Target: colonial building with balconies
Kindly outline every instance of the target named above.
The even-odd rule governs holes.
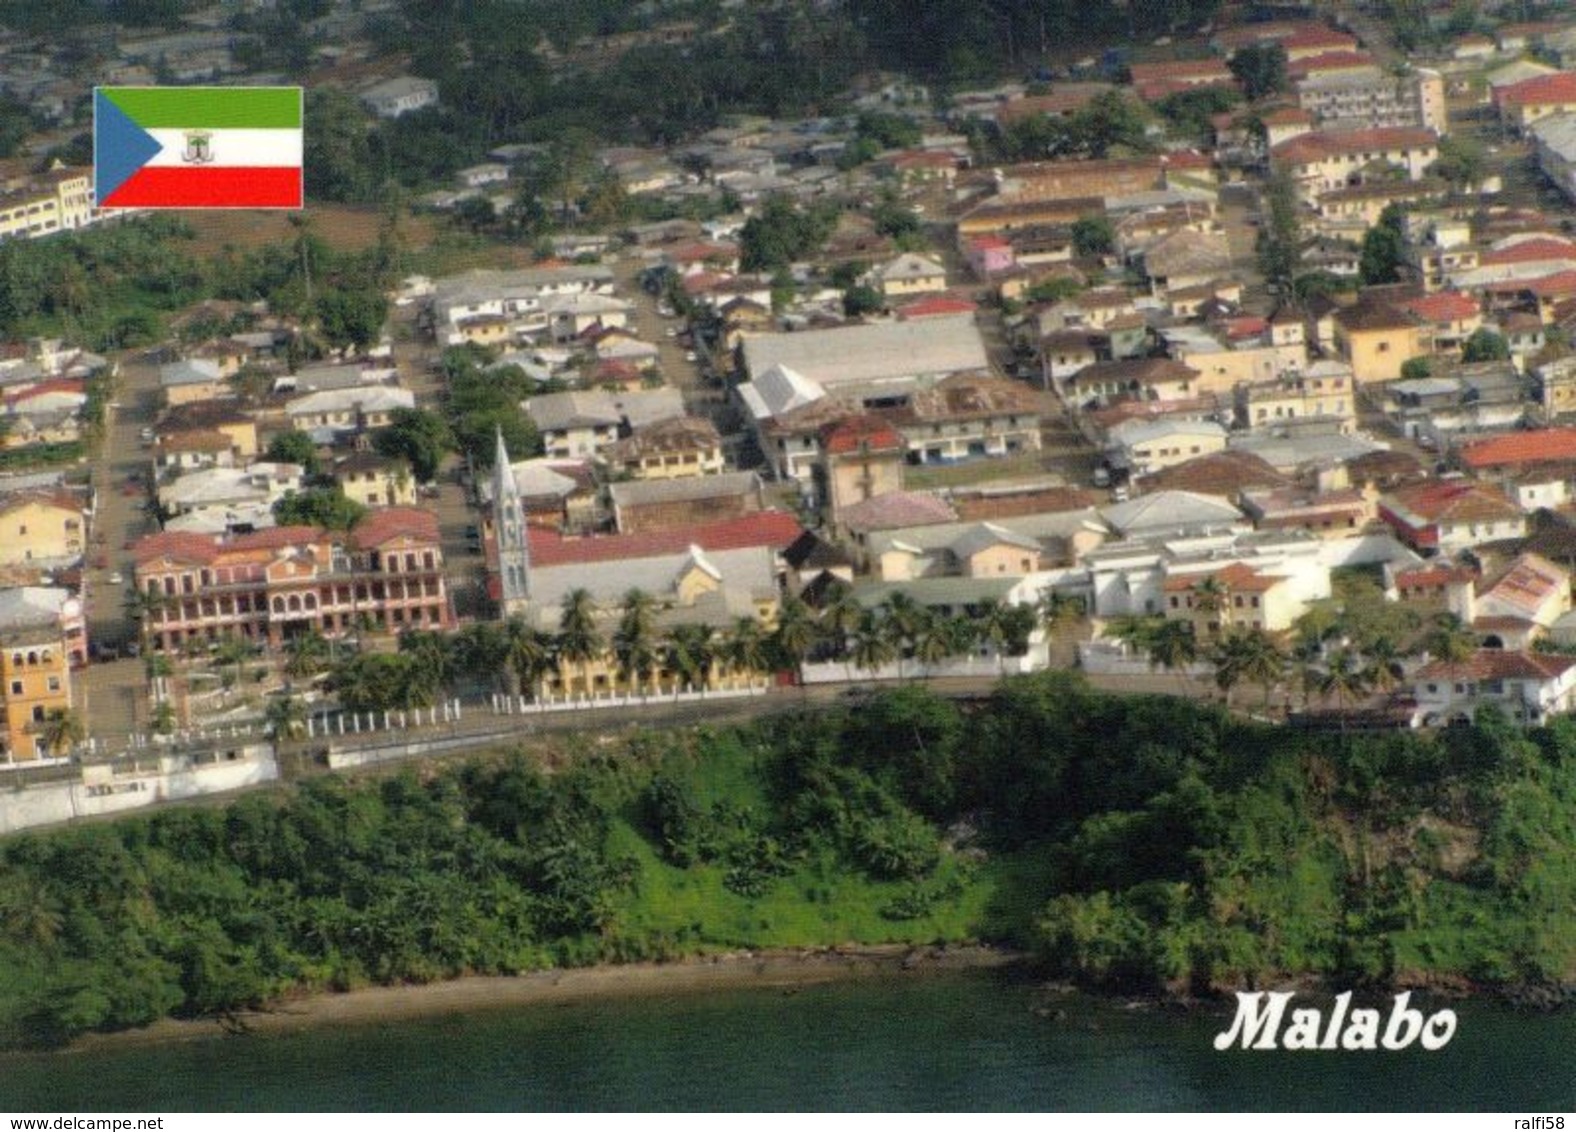
[[[393,507],[371,513],[351,532],[339,532],[294,525],[223,538],[169,531],[144,538],[135,548],[135,583],[144,603],[144,628],[152,648],[176,650],[235,636],[276,647],[291,637],[315,631],[331,638],[368,629],[397,632],[407,629],[443,630],[454,625],[435,515],[410,507]]]

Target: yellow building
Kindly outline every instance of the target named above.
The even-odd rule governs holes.
[[[414,478],[404,462],[366,452],[352,455],[339,462],[334,469],[335,478],[347,498],[370,507],[397,506],[415,506],[417,501]]]
[[[685,416],[656,422],[638,428],[630,435],[608,446],[601,455],[610,467],[637,479],[667,479],[720,474],[726,469],[721,437],[714,425],[705,418]]]
[[[1172,575],[1164,581],[1163,613],[1169,619],[1186,620],[1193,625],[1196,638],[1202,641],[1238,629],[1276,633],[1288,630],[1307,607],[1292,594],[1287,578],[1262,573],[1242,563],[1235,563],[1213,572]]]
[[[63,492],[27,491],[0,498],[0,565],[65,563],[81,558],[85,543],[85,526],[82,506],[75,497]]]
[[[26,617],[0,627],[0,700],[3,704],[4,724],[0,761],[25,761],[67,753],[49,751],[44,728],[53,712],[68,710],[72,707],[71,673],[65,643],[57,618]]]
[[[1234,393],[1238,425],[1248,428],[1272,427],[1295,419],[1318,418],[1339,422],[1339,431],[1349,433],[1357,423],[1354,385],[1351,368],[1339,362],[1322,360],[1311,365],[1306,372],[1289,374],[1277,380],[1239,385]]]
[[[0,239],[36,237],[85,227],[93,221],[91,176],[89,171],[60,168],[43,174],[30,182],[0,193]]]
[[[1431,337],[1425,324],[1415,316],[1380,303],[1359,302],[1355,306],[1338,309],[1333,316],[1334,343],[1338,354],[1351,368],[1357,383],[1392,381],[1399,378],[1404,363],[1410,359],[1423,356],[1431,351]]]

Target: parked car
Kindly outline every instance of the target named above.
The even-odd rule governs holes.
[[[107,581],[110,585],[117,586],[124,584],[124,576],[118,571],[109,574]]]

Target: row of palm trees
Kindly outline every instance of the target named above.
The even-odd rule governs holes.
[[[1343,714],[1371,695],[1393,693],[1403,682],[1405,659],[1424,654],[1441,661],[1458,662],[1469,659],[1478,646],[1477,637],[1449,613],[1434,618],[1426,631],[1405,648],[1385,637],[1375,637],[1360,648],[1349,643],[1337,623],[1303,622],[1287,639],[1259,628],[1234,627],[1208,639],[1200,639],[1192,621],[1154,616],[1125,616],[1112,619],[1105,634],[1148,656],[1150,667],[1181,675],[1201,662],[1212,667],[1214,683],[1229,705],[1232,691],[1243,684],[1262,687],[1266,709],[1274,688],[1294,675],[1306,708],[1316,695],[1325,704],[1333,702]]]
[[[1081,603],[1057,595],[1036,607],[985,601],[953,616],[942,614],[897,591],[873,608],[858,601],[849,587],[840,587],[817,609],[794,595],[783,600],[771,625],[746,615],[723,627],[691,621],[661,627],[662,604],[654,595],[632,588],[609,617],[586,589],[572,590],[560,601],[557,632],[540,630],[520,618],[471,624],[453,635],[411,630],[401,636],[398,655],[361,654],[337,661],[334,643],[312,632],[286,642],[284,669],[292,678],[309,680],[327,672],[342,701],[391,709],[430,706],[444,689],[482,681],[503,694],[536,696],[544,680],[556,676],[565,687],[591,688],[597,672],[611,670],[629,690],[703,689],[722,677],[745,678],[774,671],[792,671],[802,684],[806,663],[830,660],[872,675],[890,665],[928,672],[953,657],[976,655],[987,648],[1004,668],[1006,657],[1024,654],[1035,629],[1083,615]]]

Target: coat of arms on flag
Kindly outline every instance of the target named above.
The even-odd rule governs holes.
[[[302,208],[302,90],[298,87],[98,87],[94,95],[95,204],[105,208]]]

